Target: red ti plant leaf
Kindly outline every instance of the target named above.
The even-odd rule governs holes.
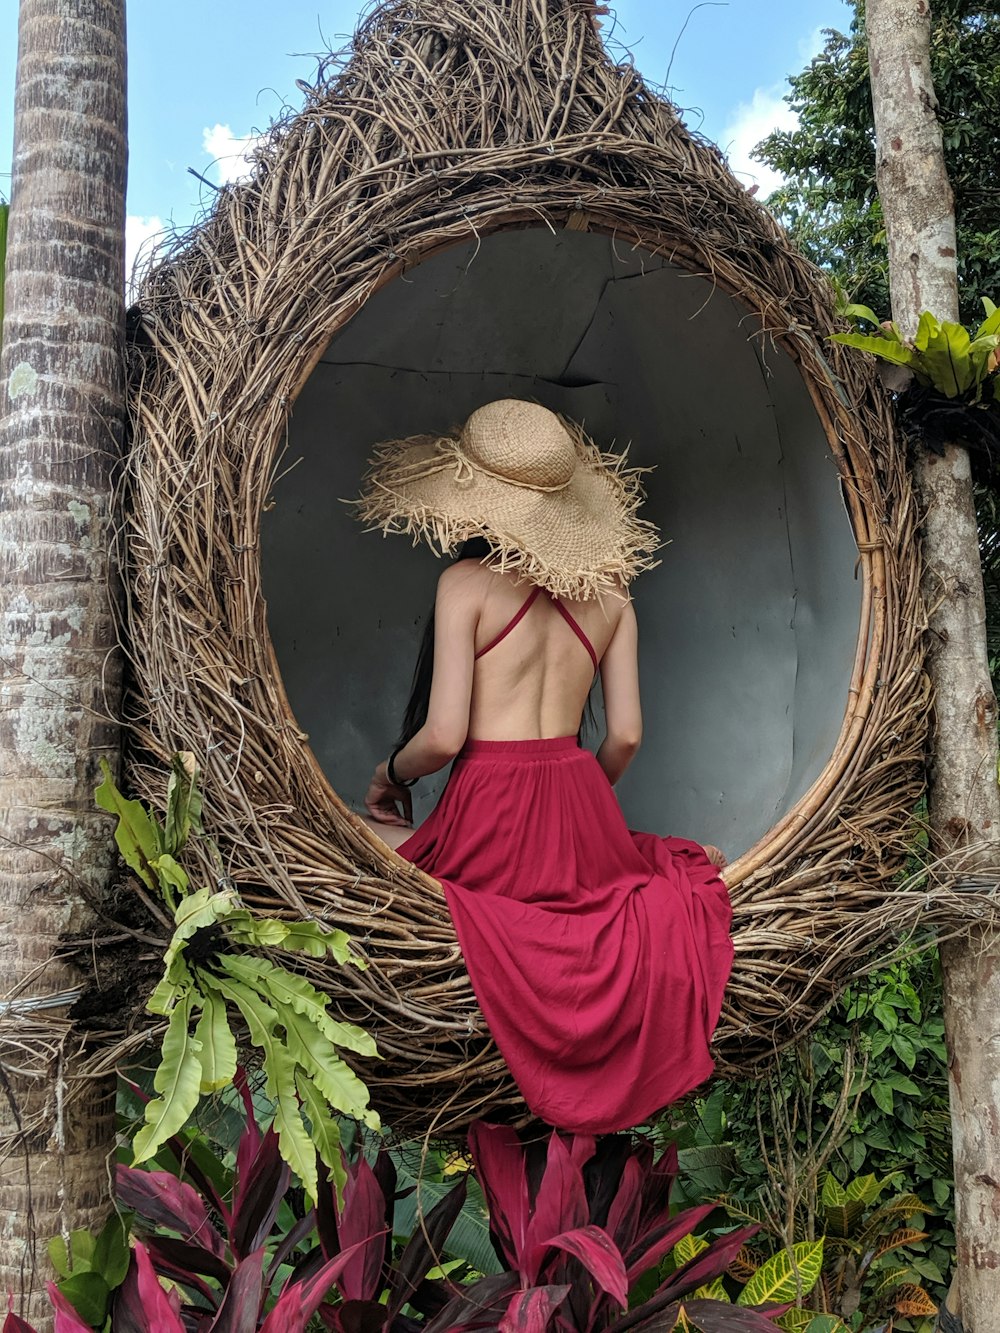
[[[548,1246],[571,1254],[581,1262],[600,1287],[611,1296],[621,1308],[626,1308],[628,1297],[628,1285],[624,1264],[620,1253],[603,1228],[589,1225],[566,1232],[549,1240]]]
[[[11,1292],[8,1296],[8,1312],[0,1333],[36,1333],[35,1329],[13,1311],[13,1296]]]
[[[338,1275],[337,1285],[345,1301],[376,1301],[382,1288],[382,1274],[386,1250],[387,1210],[391,1210],[392,1201],[386,1199],[374,1173],[363,1156],[348,1168],[348,1178],[344,1188],[344,1207],[338,1219],[338,1242],[342,1253],[350,1249],[353,1255]]]
[[[735,1306],[723,1301],[693,1299],[682,1301],[681,1308],[690,1321],[702,1333],[777,1333],[777,1326],[768,1316],[752,1308]]]
[[[199,1291],[214,1306],[217,1297],[202,1279],[211,1278],[226,1286],[230,1278],[232,1269],[228,1263],[203,1249],[168,1236],[150,1235],[143,1239],[157,1273],[172,1279],[191,1289]]]
[[[68,1299],[61,1293],[56,1285],[50,1282],[47,1286],[48,1292],[54,1311],[53,1333],[91,1333],[90,1325],[83,1321]],[[30,1333],[36,1333],[31,1327],[18,1318],[17,1329],[28,1329]],[[5,1333],[11,1320],[18,1317],[10,1314],[5,1322],[4,1329]]]
[[[517,1275],[507,1272],[485,1277],[465,1287],[459,1287],[456,1294],[425,1327],[423,1333],[456,1333],[460,1331],[495,1327],[519,1286]]]
[[[382,1333],[389,1325],[386,1308],[379,1301],[350,1301],[337,1306],[329,1305],[320,1305],[317,1312],[326,1327],[337,1333]]]
[[[245,1143],[252,1143],[254,1138],[244,1131],[237,1154],[237,1170],[234,1183],[230,1243],[234,1256],[239,1259],[253,1253],[264,1244],[273,1226],[290,1181],[290,1169],[280,1156],[277,1136],[271,1127],[262,1137],[253,1124],[258,1148],[252,1157],[247,1152],[241,1165],[239,1159]]]
[[[699,1222],[711,1214],[717,1206],[713,1203],[688,1209],[678,1214],[655,1229],[641,1233],[631,1250],[624,1254],[629,1285],[658,1262],[661,1258],[671,1250],[678,1240],[694,1231]]]
[[[620,1134],[605,1136],[597,1145],[587,1136],[575,1136],[570,1145],[574,1157],[583,1167],[584,1181],[589,1207],[589,1221],[606,1229],[611,1208],[622,1188],[625,1167],[636,1159],[636,1150],[630,1137]],[[582,1138],[584,1145],[578,1157],[577,1140]]]
[[[622,1253],[629,1253],[635,1244],[642,1204],[643,1171],[638,1157],[633,1155],[625,1162],[618,1190],[609,1208],[606,1223],[606,1229]]]
[[[263,1300],[263,1269],[265,1251],[264,1246],[244,1259],[237,1265],[216,1315],[209,1327],[211,1333],[255,1333]]]
[[[554,1130],[549,1140],[546,1163],[530,1219],[525,1230],[525,1239],[519,1266],[526,1284],[532,1286],[537,1283],[546,1251],[553,1237],[573,1231],[584,1226],[588,1222],[589,1211],[581,1168],[559,1134]]]
[[[112,1326],[116,1333],[186,1333],[179,1312],[179,1298],[176,1292],[168,1294],[160,1284],[145,1246],[140,1242],[136,1242],[126,1277],[122,1285],[116,1292],[112,1317]]]
[[[760,1230],[760,1226],[754,1225],[737,1230],[717,1240],[670,1276],[658,1290],[654,1299],[664,1296],[678,1298],[721,1275],[746,1241]]]
[[[677,1146],[671,1143],[645,1174],[645,1183],[643,1191],[643,1204],[640,1222],[640,1226],[644,1228],[660,1225],[668,1213],[671,1190],[679,1171]]]
[[[247,1163],[251,1161],[260,1147],[261,1133],[256,1120],[256,1114],[252,1094],[244,1067],[239,1064],[234,1077],[234,1084],[242,1099],[245,1111],[245,1123],[240,1142],[239,1148],[243,1149]]]
[[[205,1249],[221,1259],[225,1251],[223,1240],[211,1225],[204,1203],[195,1189],[168,1172],[142,1170],[119,1164],[116,1168],[116,1193],[120,1201],[146,1222],[178,1232],[184,1239]]]
[[[523,1147],[514,1130],[506,1126],[491,1125],[477,1120],[468,1131],[468,1145],[475,1164],[476,1176],[485,1194],[490,1218],[490,1227],[500,1259],[513,1269],[520,1269],[529,1217],[529,1199]]]
[[[512,1298],[499,1324],[499,1333],[544,1333],[554,1312],[562,1302],[569,1291],[569,1286],[550,1285],[532,1288],[518,1293]]]
[[[285,1285],[275,1305],[261,1326],[260,1333],[304,1333],[306,1325],[319,1308],[330,1289],[339,1279],[345,1266],[355,1257],[356,1253],[366,1242],[360,1242],[326,1262],[318,1271],[308,1278],[297,1281],[293,1278]]]

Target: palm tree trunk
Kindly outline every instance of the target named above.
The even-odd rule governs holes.
[[[914,473],[923,509],[924,594],[929,609],[929,669],[936,693],[929,799],[933,851],[946,858],[959,889],[963,878],[981,871],[995,879],[1000,867],[1000,791],[997,784],[997,706],[988,670],[983,583],[968,455],[963,448],[949,445],[942,458],[921,449]],[[867,0],[866,14],[877,145],[877,180],[888,232],[893,317],[911,337],[923,309],[951,322],[959,319],[953,199],[945,168],[930,67],[930,14],[927,0]],[[955,1166],[958,1286],[965,1333],[993,1333],[1000,1308],[1000,1055],[995,1038],[1000,1002],[1000,946],[979,929],[942,950]]]
[[[22,1315],[48,1328],[46,1243],[52,1235],[99,1223],[108,1205],[108,1157],[112,1148],[114,1087],[97,1081],[79,1101],[66,1100],[81,1054],[64,1004],[42,1008],[37,1001],[74,990],[82,975],[55,955],[61,936],[87,929],[92,903],[102,897],[113,857],[109,828],[95,813],[92,795],[99,756],[117,762],[120,671],[110,587],[110,489],[123,423],[125,108],[125,0],[21,0],[3,343],[0,364],[0,870],[0,1294],[11,1290]]]

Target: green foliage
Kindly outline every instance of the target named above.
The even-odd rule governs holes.
[[[332,1017],[328,1000],[308,980],[269,959],[265,952],[272,949],[356,965],[345,933],[313,922],[286,922],[255,917],[243,906],[234,887],[192,889],[178,858],[192,833],[201,835],[201,800],[191,757],[178,755],[173,763],[163,824],[139,802],[123,798],[102,760],[103,781],[96,791],[97,805],[117,816],[116,840],[125,862],[148,888],[159,893],[173,914],[175,929],[164,957],[164,973],[147,1002],[148,1011],[168,1019],[151,1098],[133,1142],[134,1162],[147,1161],[188,1122],[201,1096],[229,1086],[237,1071],[237,1042],[231,1023],[240,1019],[259,1052],[281,1153],[314,1199],[318,1190],[316,1152],[341,1188],[344,1180],[337,1115],[347,1115],[379,1128],[365,1085],[337,1053],[337,1048],[377,1058],[375,1043],[362,1029]]]
[[[763,1263],[774,1246],[826,1238],[822,1282],[810,1304],[863,1328],[862,1313],[882,1322],[878,1310],[895,1309],[896,1329],[930,1330],[924,1312],[942,1299],[954,1251],[949,1115],[937,954],[929,950],[900,961],[852,988],[799,1048],[781,1056],[770,1079],[760,1084],[719,1084],[707,1098],[687,1107],[685,1123],[664,1128],[682,1142],[682,1153],[695,1167],[684,1201],[725,1196],[730,1216],[709,1218],[714,1230],[732,1225],[733,1219],[762,1222],[766,1237],[748,1263]],[[803,1328],[799,1310],[778,1322],[790,1330]],[[738,1265],[730,1273],[745,1283],[751,1276]]]
[[[122,1283],[128,1270],[130,1253],[129,1234],[131,1213],[113,1213],[97,1237],[85,1230],[76,1230],[70,1234],[68,1241],[60,1235],[49,1242],[48,1250],[50,1262],[58,1277],[56,1285],[84,1321],[94,1328],[104,1328],[112,1294]]]
[[[823,1264],[824,1240],[793,1243],[790,1249],[784,1249],[773,1255],[759,1267],[741,1292],[737,1303],[741,1305],[783,1304],[809,1295],[819,1279]]]
[[[921,385],[932,388],[947,398],[963,397],[971,403],[979,403],[988,381],[993,399],[1000,400],[1000,377],[996,374],[1000,336],[1000,311],[990,299],[982,298],[987,317],[972,336],[963,325],[948,321],[940,322],[928,311],[921,314],[916,334],[912,340],[905,340],[898,326],[890,320],[879,324],[870,307],[848,303],[841,312],[851,320],[869,322],[876,330],[870,334],[857,332],[833,334],[830,340],[870,352],[883,359],[906,367]]]
[[[767,201],[807,255],[836,275],[857,300],[876,310],[889,308],[885,228],[875,184],[875,152],[863,0],[847,0],[855,13],[847,34],[827,30],[824,50],[799,74],[792,77],[787,101],[800,115],[796,130],[774,132],[757,147],[756,156],[786,177],[786,183]],[[1000,220],[990,182],[1000,177],[1000,138],[995,130],[1000,116],[1000,14],[993,0],[938,0],[932,7],[931,63],[942,129],[946,164],[955,199],[963,321],[973,323],[978,310],[977,292],[1000,290]]]

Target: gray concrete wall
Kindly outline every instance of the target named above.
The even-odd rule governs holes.
[[[296,404],[284,467],[263,525],[263,559],[269,623],[291,705],[331,783],[349,803],[359,804],[372,766],[388,752],[407,695],[415,650],[441,565],[427,550],[361,530],[342,500],[356,495],[371,447],[378,440],[458,425],[477,405],[501,396],[533,398],[584,422],[602,447],[629,443],[632,462],[650,467],[648,511],[667,539],[660,567],[636,582],[646,734],[641,753],[619,789],[632,825],[717,842],[733,857],[751,846],[806,791],[829,757],[842,723],[859,628],[860,600],[855,548],[823,430],[791,358],[750,336],[753,325],[743,309],[704,280],[603,236],[538,229],[498,234],[437,256],[380,291],[333,340]],[[424,782],[416,806],[426,812],[441,783]]]

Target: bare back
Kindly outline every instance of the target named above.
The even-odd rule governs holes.
[[[510,632],[474,662],[468,734],[473,739],[505,740],[536,739],[575,734],[594,678],[594,663],[587,649],[552,599],[543,592],[533,602]],[[475,600],[478,605],[473,646],[474,655],[488,647],[520,611],[533,591],[531,585],[467,560],[447,573],[456,596]],[[603,658],[628,605],[625,591],[584,602],[567,602],[564,606],[592,646],[598,662]]]

